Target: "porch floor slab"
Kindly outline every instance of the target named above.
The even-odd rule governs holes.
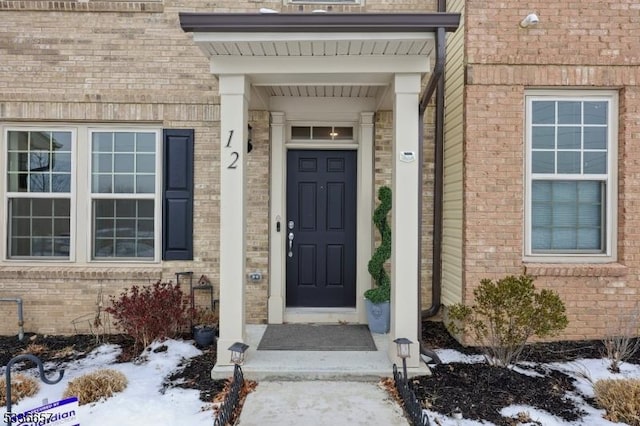
[[[350,381],[376,381],[383,377],[391,377],[393,373],[393,366],[388,356],[389,334],[372,334],[377,351],[294,351],[272,350],[256,350],[266,329],[267,325],[247,325],[246,331],[247,341],[249,348],[246,353],[245,363],[242,367],[244,377],[251,380],[278,381],[327,380]],[[233,366],[217,365],[212,369],[211,377],[216,380],[231,377],[233,372]],[[408,368],[408,376],[430,375],[429,367],[422,361],[419,368]]]

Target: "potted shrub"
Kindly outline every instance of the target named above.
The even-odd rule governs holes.
[[[375,251],[368,264],[368,270],[374,280],[375,286],[365,292],[367,315],[370,331],[376,333],[383,334],[388,332],[390,327],[390,278],[384,266],[385,262],[390,258],[391,252],[391,229],[387,221],[387,216],[391,208],[391,189],[387,186],[383,186],[379,188],[378,195],[379,205],[374,212],[373,221],[381,236],[381,242],[379,247]]]
[[[194,313],[193,337],[195,341],[199,346],[204,347],[211,345],[215,341],[218,319],[218,315],[209,308],[197,308]]]

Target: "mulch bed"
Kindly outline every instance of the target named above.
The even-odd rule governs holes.
[[[533,370],[544,377],[533,377],[519,373],[511,369],[494,367],[484,363],[469,364],[463,363],[448,363],[434,367],[432,376],[423,376],[412,379],[411,384],[418,399],[427,409],[449,415],[460,409],[465,418],[477,420],[487,420],[499,425],[516,425],[526,421],[526,412],[521,419],[508,418],[501,416],[500,409],[515,404],[531,406],[548,412],[567,421],[577,421],[584,413],[571,399],[566,397],[567,392],[578,393],[573,378],[555,370],[522,366],[526,369]],[[604,351],[602,341],[563,341],[561,342],[538,343],[527,346],[521,360],[539,363],[558,362],[569,362],[581,358],[602,358]],[[464,347],[451,337],[441,322],[424,322],[423,327],[423,342],[428,349],[447,348],[454,349],[466,354],[482,354],[478,348]],[[640,353],[628,361],[640,364]],[[594,405],[593,399],[582,396],[587,403]]]

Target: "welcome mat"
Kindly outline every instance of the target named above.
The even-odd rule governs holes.
[[[367,325],[326,325],[304,324],[269,324],[258,346],[257,350],[284,350],[307,351],[376,351],[376,347]]]

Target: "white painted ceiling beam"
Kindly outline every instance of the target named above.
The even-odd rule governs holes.
[[[425,56],[345,56],[323,57],[269,57],[219,56],[211,60],[211,72],[216,75],[225,74],[249,74],[253,75],[286,73],[291,74],[369,74],[392,73],[422,73],[430,71],[430,59]]]

